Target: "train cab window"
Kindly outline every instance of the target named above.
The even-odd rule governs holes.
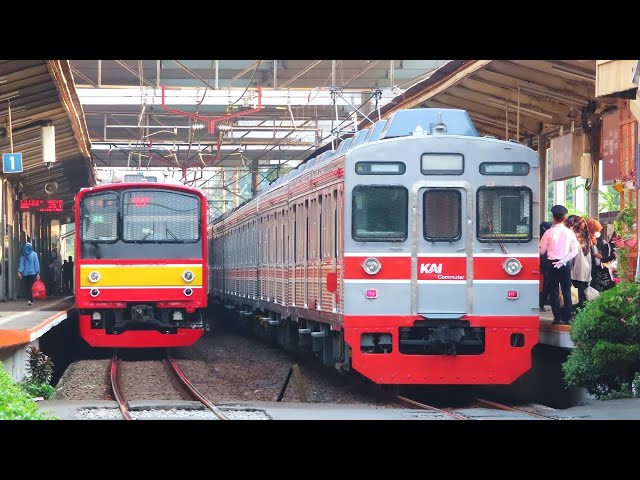
[[[84,197],[81,204],[81,237],[83,241],[92,242],[115,242],[118,238],[118,196],[114,193],[104,193]]]
[[[382,186],[360,185],[354,187],[352,202],[352,238],[357,241],[405,241],[408,233],[408,189],[402,186]]]
[[[477,217],[476,222],[478,240],[482,242],[529,242],[532,237],[532,191],[527,187],[480,187],[477,192]]]
[[[439,188],[431,188],[426,190],[423,196],[423,235],[426,240],[435,242],[440,241],[448,242],[453,241],[458,241],[461,237],[461,195],[458,190]]]
[[[122,196],[123,208],[123,240],[135,242],[197,242],[200,237],[200,202],[197,196],[167,191],[141,190],[124,192]]]

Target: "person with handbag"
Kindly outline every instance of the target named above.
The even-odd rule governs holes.
[[[28,300],[27,305],[31,306],[33,302],[32,286],[36,280],[40,280],[40,267],[38,255],[33,249],[32,244],[26,241],[20,259],[18,271],[18,277],[24,281],[26,290],[27,300]]]
[[[608,263],[615,260],[615,256],[614,247],[602,237],[602,233],[603,227],[596,219],[590,218],[587,223],[593,247],[592,254],[592,272],[590,286],[600,292],[607,290],[615,286],[608,267]]]
[[[578,303],[575,307],[574,311],[582,307],[587,300],[586,295],[586,291],[591,281],[592,265],[592,245],[586,220],[578,215],[571,215],[565,220],[565,225],[574,231],[580,245],[580,250],[573,260],[571,272],[571,283],[578,291]]]

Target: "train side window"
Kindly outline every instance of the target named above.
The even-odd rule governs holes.
[[[482,242],[529,242],[532,238],[532,190],[527,187],[480,187],[477,192],[477,239]]]
[[[425,191],[423,197],[423,233],[424,237],[427,241],[438,242],[447,242],[456,241],[461,238],[461,195],[459,190],[439,188],[430,188]]]
[[[358,185],[353,188],[352,201],[352,238],[356,241],[390,241],[399,242],[407,240],[408,231],[408,191],[406,187],[400,186]]]

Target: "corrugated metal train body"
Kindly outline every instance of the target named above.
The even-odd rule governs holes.
[[[327,365],[354,369],[380,384],[509,384],[531,368],[531,350],[538,340],[538,154],[521,144],[477,136],[465,112],[440,109],[417,109],[399,112],[385,125],[373,125],[366,140],[336,156],[328,151],[280,179],[254,199],[221,217],[213,223],[210,236],[212,254],[211,279],[213,300],[241,309],[240,319],[269,334],[286,348],[310,350]],[[255,279],[256,289],[239,290],[235,285],[239,278]],[[441,115],[450,132],[440,132],[435,115]],[[380,265],[379,271],[365,271],[366,262]],[[402,122],[413,125],[408,131]]]

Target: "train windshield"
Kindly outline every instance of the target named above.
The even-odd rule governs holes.
[[[532,239],[532,226],[531,222],[532,214],[532,194],[531,189],[524,187],[480,187],[477,192],[477,230],[478,240],[482,242],[500,241],[505,242],[526,242]]]
[[[123,228],[123,240],[134,242],[191,242],[198,241],[200,237],[200,203],[198,197],[177,192],[165,191],[142,190],[124,192],[122,196]]]
[[[82,240],[90,242],[113,242],[117,240],[118,204],[118,196],[111,192],[102,194],[92,195],[83,199],[81,207],[81,218]]]
[[[353,188],[352,221],[352,238],[357,241],[403,241],[407,239],[408,197],[408,190],[402,186],[378,186],[360,185]]]

